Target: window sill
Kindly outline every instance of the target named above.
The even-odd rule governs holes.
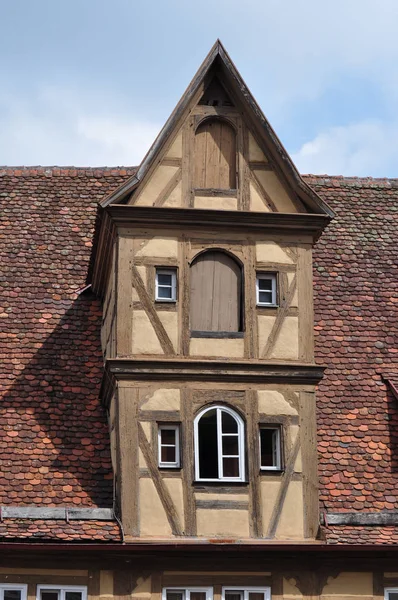
[[[192,484],[198,492],[201,489],[205,490],[210,487],[215,493],[219,487],[222,492],[226,487],[246,488],[249,484],[249,481],[238,481],[234,480],[230,481],[226,480],[212,481],[201,481],[193,480]]]
[[[221,338],[230,339],[239,339],[244,338],[245,332],[233,332],[211,331],[190,331],[190,338],[208,338],[223,339]]]

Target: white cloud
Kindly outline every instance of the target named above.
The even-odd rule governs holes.
[[[160,124],[142,121],[126,111],[121,111],[119,99],[107,97],[99,101],[97,94],[79,92],[51,87],[47,87],[37,91],[35,97],[29,99],[29,103],[15,96],[9,95],[0,96],[0,128],[2,132],[0,150],[0,164],[17,165],[54,165],[97,166],[138,165],[159,132]]]
[[[299,170],[303,173],[356,176],[389,176],[396,171],[395,159],[398,155],[398,121],[388,123],[376,120],[368,120],[342,127],[331,127],[320,133],[312,140],[302,145],[298,152],[292,154],[292,158]]]

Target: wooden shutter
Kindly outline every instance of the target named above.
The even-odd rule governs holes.
[[[209,251],[196,258],[191,267],[191,294],[190,298],[191,314],[191,321],[190,326],[192,331],[215,331],[236,332],[241,330],[241,269],[234,259],[222,252],[216,251]]]
[[[195,136],[195,164],[194,187],[201,189],[236,189],[236,135],[233,127],[224,121],[216,119],[211,119],[206,121],[198,127]]]

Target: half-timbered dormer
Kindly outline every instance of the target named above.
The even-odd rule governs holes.
[[[303,181],[220,43],[216,43],[134,176],[102,204],[102,221],[94,272],[94,289],[103,296],[102,342],[105,364],[103,399],[109,413],[117,503],[127,539],[183,536],[207,538],[303,540],[316,537],[319,523],[317,489],[315,386],[323,372],[313,361],[312,247],[333,213]]]

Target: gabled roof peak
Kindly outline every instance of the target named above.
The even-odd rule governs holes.
[[[225,87],[239,105],[239,109],[248,119],[265,147],[287,182],[309,210],[314,213],[323,214],[333,217],[333,212],[328,206],[311,188],[301,177],[285,149],[260,108],[228,54],[220,40],[217,39],[150,149],[144,158],[135,175],[116,191],[105,199],[102,204],[103,209],[110,204],[117,204],[124,203],[132,192],[142,180],[156,159],[172,133],[183,119],[187,116],[200,89],[204,90],[216,72]]]

